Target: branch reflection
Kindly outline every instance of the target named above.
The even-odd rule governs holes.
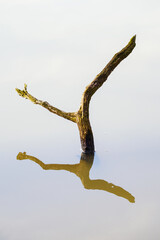
[[[24,153],[19,152],[17,156],[17,160],[23,160],[28,159],[35,162],[39,165],[45,170],[65,170],[70,172],[73,173],[79,177],[85,189],[99,190],[103,190],[124,198],[133,203],[135,202],[135,198],[129,192],[122,188],[111,183],[108,183],[107,181],[99,179],[93,180],[90,179],[89,174],[91,168],[94,160],[94,154],[88,154],[82,153],[81,156],[80,163],[78,164],[46,164],[42,162],[42,161],[35,157],[30,155],[27,155],[25,151]]]

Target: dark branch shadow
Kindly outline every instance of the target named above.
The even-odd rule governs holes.
[[[79,177],[85,189],[99,190],[103,190],[124,198],[133,203],[135,202],[135,198],[129,192],[122,188],[106,181],[101,179],[91,180],[89,177],[89,173],[93,163],[94,159],[94,154],[88,154],[82,153],[81,156],[80,163],[78,164],[46,164],[41,161],[37,158],[33,156],[27,155],[25,152],[23,153],[20,152],[17,156],[17,160],[23,160],[28,159],[35,162],[39,165],[45,170],[65,170],[70,172],[73,173]]]

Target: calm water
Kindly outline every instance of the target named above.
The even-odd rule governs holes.
[[[49,240],[54,239],[110,239],[114,240],[119,239],[145,239],[150,240],[151,238],[158,239],[159,233],[159,225],[160,209],[159,204],[160,194],[159,189],[160,181],[159,170],[160,164],[156,153],[150,148],[143,148],[143,144],[131,146],[134,140],[118,142],[120,141],[110,138],[110,143],[107,143],[108,138],[102,134],[103,138],[97,134],[97,150],[94,156],[81,155],[78,135],[78,131],[75,131],[74,127],[68,125],[68,137],[61,139],[56,135],[52,136],[36,137],[30,132],[26,138],[19,133],[14,139],[18,141],[21,135],[21,142],[18,143],[12,139],[13,143],[8,149],[4,147],[1,155],[0,180],[1,196],[0,201],[1,211],[0,220],[1,224],[0,231],[0,239],[5,240],[32,240],[37,239],[41,240],[45,239]]]
[[[130,240],[160,240],[160,229],[159,225],[160,213],[160,107],[159,58],[160,54],[159,15],[160,1],[132,1],[132,8],[129,1],[125,0],[117,1],[87,1],[57,0],[51,1],[29,0],[0,0],[0,64],[1,68],[0,75],[1,90],[0,97],[0,240]],[[78,130],[75,124],[54,115],[24,99],[20,98],[14,88],[23,89],[24,83],[28,83],[28,91],[36,97],[46,101],[65,111],[77,111],[79,107],[81,96],[85,88],[103,68],[117,51],[121,50],[135,33],[137,36],[137,46],[131,55],[118,66],[100,90],[92,98],[90,108],[90,117],[94,135],[96,151],[94,156],[87,157],[81,154]]]
[[[108,94],[97,93],[93,98],[90,108],[90,114],[96,149],[95,156],[90,156],[88,160],[81,154],[78,130],[76,124],[60,118],[26,100],[19,97],[14,90],[14,83],[8,88],[8,84],[3,84],[2,98],[10,100],[4,104],[1,100],[0,105],[2,110],[1,121],[1,137],[0,142],[1,146],[0,159],[0,190],[1,194],[0,203],[0,240],[7,240],[41,240],[45,239],[50,240],[55,239],[60,240],[65,239],[69,240],[76,239],[94,240],[101,239],[122,240],[159,239],[160,233],[159,228],[160,208],[159,204],[160,196],[160,178],[159,171],[160,167],[159,128],[158,112],[159,101],[156,101],[157,96],[142,99],[141,93],[135,97],[130,91],[130,98],[127,92],[117,92],[116,83],[103,88]],[[78,101],[71,88],[69,102],[73,99]],[[65,106],[65,96],[62,100]],[[32,92],[36,92],[36,88],[33,88]],[[8,90],[12,93],[8,97]],[[25,160],[17,160],[17,154],[19,159]]]

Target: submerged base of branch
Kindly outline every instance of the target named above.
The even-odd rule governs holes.
[[[47,102],[45,101],[39,100],[28,93],[27,89],[27,85],[25,83],[24,90],[16,89],[16,90],[20,96],[29,100],[36,104],[40,105],[48,110],[53,113],[58,115],[59,116],[71,121],[77,123],[80,135],[81,145],[82,149],[84,153],[94,153],[95,149],[94,148],[94,142],[92,130],[90,125],[89,116],[89,104],[92,96],[103,84],[111,73],[123,59],[124,59],[131,53],[134,48],[136,44],[135,42],[136,36],[134,36],[124,48],[119,52],[115,54],[111,60],[105,67],[96,77],[86,88],[82,96],[82,98],[80,108],[78,112],[65,112],[59,109],[54,107]]]
[[[81,146],[84,153],[94,153],[95,149],[94,150],[94,145],[93,134],[91,130],[88,130],[84,137],[82,138],[81,139]]]

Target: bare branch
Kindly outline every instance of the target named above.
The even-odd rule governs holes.
[[[31,95],[32,94],[29,94],[27,90],[27,86],[28,85],[24,84],[24,90],[21,90],[16,88],[17,93],[22,97],[28,99],[34,103],[35,104],[36,104],[40,105],[48,110],[53,113],[59,116],[74,122],[76,122],[76,113],[71,113],[65,112],[59,109],[54,107],[47,102],[45,101],[39,100]]]
[[[77,123],[77,125],[79,130],[82,149],[84,153],[94,153],[94,140],[92,130],[89,119],[89,104],[92,96],[103,84],[111,73],[123,59],[124,59],[131,53],[137,43],[135,43],[136,37],[135,35],[130,41],[122,50],[115,54],[111,60],[105,67],[96,77],[86,88],[82,96],[81,104],[79,110],[76,112],[71,113],[65,112],[59,109],[54,107],[47,102],[45,101],[39,100],[27,92],[27,86],[25,83],[24,90],[16,89],[16,90],[20,96],[30,100],[31,101],[35,104],[41,105],[41,106],[45,108],[51,112],[71,121]]]
[[[88,116],[89,103],[92,96],[102,85],[107,79],[108,77],[111,73],[121,61],[127,57],[132,51],[136,45],[135,40],[136,40],[136,36],[137,35],[133,36],[127,45],[119,52],[115,54],[111,60],[105,67],[96,77],[86,88],[83,94],[81,102],[81,109],[84,115],[86,113]]]

